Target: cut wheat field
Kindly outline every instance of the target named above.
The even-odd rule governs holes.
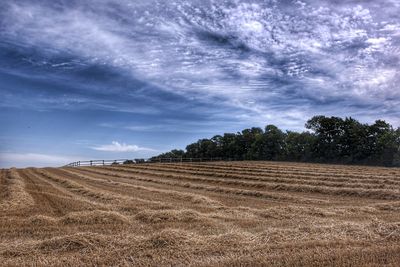
[[[400,169],[368,167],[269,162],[214,162],[210,163],[143,164],[110,166],[103,167],[0,169],[0,266],[179,266],[400,266]]]

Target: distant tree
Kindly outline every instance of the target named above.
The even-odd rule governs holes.
[[[392,126],[384,121],[380,120],[376,120],[374,124],[369,127],[368,144],[369,150],[371,151],[370,156],[370,161],[378,163],[387,166],[391,166],[395,161],[399,151],[400,141],[399,130],[394,130]]]
[[[398,128],[394,133],[396,141],[395,140],[396,146],[395,151],[393,157],[393,166],[400,166],[400,128]]]
[[[262,129],[257,127],[254,127],[250,129],[246,129],[241,132],[242,148],[243,153],[242,157],[245,159],[260,159],[260,155],[256,152],[258,151],[254,151],[254,145],[256,141],[261,139],[264,133]]]
[[[327,162],[335,162],[339,159],[343,152],[343,147],[341,141],[342,137],[344,134],[344,123],[343,119],[336,117],[315,116],[306,123],[306,128],[312,130],[316,134],[317,138],[314,148],[314,158],[320,161]]]
[[[213,158],[217,157],[241,160],[278,160],[358,164],[369,164],[391,166],[400,166],[400,129],[395,130],[391,125],[382,120],[377,120],[373,125],[363,124],[350,117],[344,119],[337,117],[327,117],[319,115],[308,120],[305,126],[309,130],[301,133],[290,131],[284,132],[274,125],[267,125],[264,131],[260,128],[256,127],[245,129],[240,132],[217,135],[209,139],[201,139],[187,146],[186,151],[180,150],[173,150],[153,158],[155,160],[162,158],[188,157],[195,158]]]
[[[368,125],[362,124],[350,117],[345,119],[342,124],[342,134],[339,141],[341,148],[341,153],[339,156],[343,163],[362,163],[368,157],[367,144]]]
[[[160,158],[177,158],[184,157],[185,155],[185,151],[181,150],[177,150],[175,149],[168,152],[164,153],[157,156],[158,157],[154,157],[151,159]]]
[[[285,133],[283,132],[277,127],[273,125],[267,125],[265,128],[264,137],[262,141],[262,159],[271,160],[282,160],[283,158],[284,151],[285,147]]]
[[[241,144],[241,138],[236,135],[237,134],[229,133],[225,133],[222,138],[222,148],[223,154],[225,158],[237,158],[241,157],[241,147],[240,142]]]
[[[223,144],[223,137],[221,135],[217,135],[213,137],[212,136],[211,141],[214,143],[212,157],[224,157]]]
[[[286,144],[285,159],[292,161],[313,161],[313,148],[316,142],[316,135],[312,134],[308,132],[298,133],[299,132],[288,131],[286,135]]]

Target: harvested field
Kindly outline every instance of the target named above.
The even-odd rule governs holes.
[[[400,266],[400,169],[368,167],[269,162],[227,162],[118,165],[101,167],[0,169],[0,263],[6,266],[75,266],[79,265],[160,266],[180,265],[209,266]]]

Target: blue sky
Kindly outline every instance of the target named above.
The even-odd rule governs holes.
[[[0,167],[19,166],[58,166],[72,161],[90,159],[148,157],[175,148],[182,148],[197,139],[227,132],[235,132],[247,127],[274,124],[284,129],[302,130],[306,120],[314,115],[352,116],[364,122],[384,119],[396,126],[400,126],[400,15],[400,2],[396,0],[368,1],[325,1],[195,0],[190,1],[132,0],[19,0],[2,0],[0,4],[0,146]]]

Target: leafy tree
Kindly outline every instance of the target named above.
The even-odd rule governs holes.
[[[285,139],[286,137],[284,132],[283,132],[277,127],[273,125],[267,125],[265,128],[264,138],[263,149],[263,155],[264,159],[269,160],[283,160],[284,153],[285,147]]]
[[[256,127],[245,129],[240,132],[214,136],[210,139],[201,139],[187,146],[186,151],[180,150],[175,150],[162,154],[154,158],[174,158],[181,157],[204,158],[218,157],[242,160],[278,160],[358,164],[369,164],[391,166],[400,166],[400,129],[395,130],[391,125],[382,120],[377,120],[373,125],[363,124],[350,117],[344,119],[337,117],[314,116],[304,125],[312,132],[306,131],[301,133],[290,131],[284,132],[274,125],[267,125],[264,131],[260,128]]]
[[[394,130],[392,126],[384,121],[380,120],[376,120],[374,124],[369,127],[368,143],[368,147],[370,151],[370,162],[376,163],[388,166],[392,165],[399,151],[399,138],[399,130]]]
[[[298,133],[299,132],[288,131],[286,135],[286,147],[285,156],[286,160],[295,161],[311,161],[313,158],[313,153],[312,155],[313,148],[316,142],[316,136],[308,132]]]
[[[344,120],[342,125],[343,133],[340,139],[341,149],[341,153],[340,157],[343,163],[359,163],[363,161],[368,153],[367,150],[367,145],[366,141],[368,126],[364,124],[362,124],[350,117]]]
[[[222,144],[223,154],[225,158],[236,158],[240,155],[241,151],[240,144],[239,146],[240,141],[240,137],[237,137],[237,135],[232,133],[225,133],[222,138]]]
[[[164,153],[150,159],[154,161],[160,158],[176,158],[185,157],[186,153],[186,152],[182,150],[178,150],[174,149],[169,152]],[[138,164],[137,160],[136,161]]]
[[[254,128],[243,130],[241,134],[243,143],[243,149],[244,159],[259,159],[259,155],[255,154],[254,149],[254,144],[257,140],[262,139],[262,136],[264,133],[262,129],[257,127],[252,127]]]
[[[317,141],[314,147],[315,158],[319,161],[331,161],[335,162],[340,156],[343,152],[343,147],[340,141],[344,135],[343,122],[342,118],[335,117],[315,116],[306,123],[306,128],[314,131],[317,137]]]

